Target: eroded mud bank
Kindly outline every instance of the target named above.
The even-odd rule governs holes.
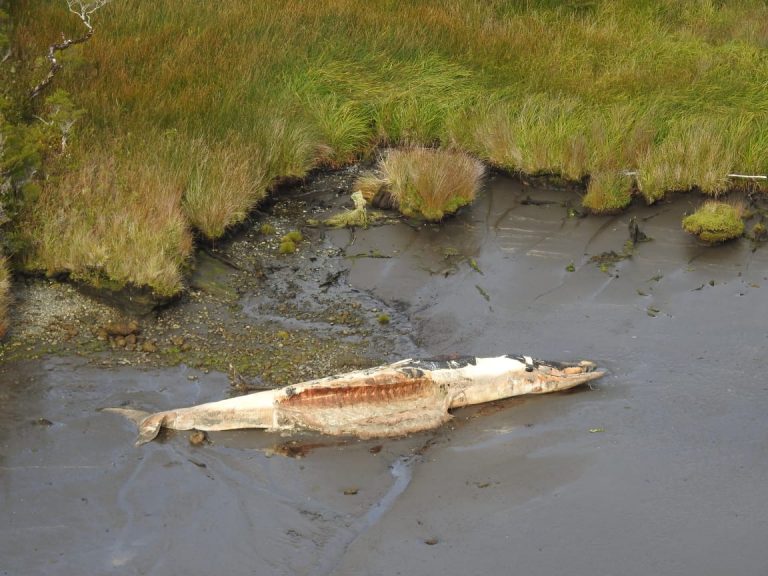
[[[345,202],[344,175],[324,186],[299,190],[230,244],[211,248],[185,302],[142,324],[139,340],[155,341],[157,351],[128,350],[110,340],[98,340],[98,328],[115,312],[79,302],[63,289],[43,297],[40,285],[21,290],[19,312],[39,320],[21,323],[3,352],[0,431],[0,484],[2,488],[0,570],[10,574],[114,573],[121,574],[465,574],[469,573],[584,574],[764,574],[768,567],[763,541],[768,525],[768,419],[765,291],[768,286],[768,253],[745,240],[712,249],[700,246],[679,229],[680,216],[698,200],[687,197],[614,217],[578,218],[567,208],[568,192],[536,191],[545,204],[526,203],[529,190],[506,178],[494,177],[477,203],[440,227],[404,222],[357,231],[309,229],[297,255],[276,257],[277,237],[265,237],[257,228],[267,220],[283,234],[309,217],[320,218]],[[253,431],[210,434],[211,444],[191,447],[185,434],[171,434],[141,449],[133,448],[134,428],[117,416],[98,412],[99,407],[128,404],[156,410],[221,398],[231,392],[226,367],[232,362],[248,384],[270,384],[406,355],[452,353],[487,355],[517,351],[551,359],[591,358],[611,371],[595,390],[516,400],[457,413],[455,421],[435,432],[385,442],[281,437]],[[632,215],[652,241],[637,245],[630,260],[591,262],[593,255],[623,251]],[[47,313],[42,302],[57,302],[63,312]]]

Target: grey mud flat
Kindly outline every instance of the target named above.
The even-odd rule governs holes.
[[[498,574],[551,575],[768,575],[768,357],[768,251],[744,240],[714,248],[702,247],[680,230],[680,216],[698,201],[686,196],[612,217],[570,218],[562,203],[574,197],[561,191],[536,191],[532,195],[555,202],[541,207],[523,203],[530,190],[507,178],[494,177],[478,202],[441,226],[391,225],[355,231],[327,231],[323,242],[344,252],[342,283],[400,315],[410,334],[387,349],[387,354],[492,354],[525,351],[541,358],[590,358],[610,372],[594,389],[507,401],[473,410],[459,410],[452,422],[434,432],[385,441],[331,440],[316,436],[276,438],[257,431],[211,433],[210,444],[191,446],[185,434],[168,434],[163,441],[135,449],[132,425],[97,408],[127,404],[159,409],[223,398],[228,385],[226,376],[216,371],[206,374],[186,366],[102,368],[84,358],[52,357],[0,366],[0,574],[434,575]],[[637,245],[633,256],[602,269],[589,258],[624,246],[631,215],[653,241]]]

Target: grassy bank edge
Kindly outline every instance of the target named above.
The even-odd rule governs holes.
[[[282,176],[303,176],[314,166],[343,166],[373,155],[381,146],[438,144],[468,151],[493,167],[524,174],[552,173],[567,180],[587,183],[583,203],[595,213],[619,212],[636,194],[653,203],[670,190],[696,189],[713,197],[728,191],[727,172],[762,170],[768,148],[764,102],[753,88],[766,31],[744,23],[760,22],[767,9],[754,1],[706,9],[696,2],[596,3],[582,14],[534,1],[530,10],[470,2],[402,4],[395,10],[382,6],[362,13],[353,1],[275,4],[261,11],[237,2],[221,7],[160,2],[150,7],[129,1],[112,3],[100,16],[94,39],[65,57],[69,73],[60,79],[88,112],[79,137],[70,143],[68,166],[31,201],[22,221],[29,247],[21,260],[24,267],[54,275],[64,270],[84,281],[146,284],[167,295],[182,289],[196,234],[213,240],[244,219]],[[34,57],[52,36],[75,25],[57,3],[31,0],[18,3],[20,52]],[[633,34],[626,34],[627,18],[633,18]]]

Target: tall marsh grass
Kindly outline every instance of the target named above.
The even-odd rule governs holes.
[[[95,265],[110,276],[157,282],[166,289],[177,284],[178,272],[145,271],[145,263],[110,243],[124,236],[144,254],[160,252],[170,269],[184,261],[189,227],[213,239],[242,218],[280,177],[305,175],[315,165],[337,166],[371,157],[379,146],[444,147],[466,150],[493,165],[514,171],[555,174],[589,183],[583,203],[597,213],[622,209],[636,192],[652,203],[670,190],[698,189],[714,197],[728,189],[727,172],[768,173],[768,58],[768,5],[762,0],[717,3],[706,0],[629,0],[582,2],[474,0],[362,3],[356,0],[233,0],[225,3],[115,0],[94,16],[95,36],[62,56],[66,68],[56,82],[69,90],[87,114],[78,127],[81,137],[71,146],[81,165],[62,183],[53,183],[28,214],[33,246],[28,261],[52,270],[85,271]],[[18,0],[13,7],[15,53],[21,57],[14,86],[30,86],[46,72],[40,55],[63,32],[75,35],[80,25],[58,0]],[[90,208],[63,192],[117,166],[122,180],[89,195]],[[60,233],[90,248],[59,247],[48,237]],[[143,213],[148,205],[164,207],[151,232],[142,229],[151,219]],[[103,227],[115,226],[116,232],[89,232],[93,218]],[[109,215],[118,197],[127,216]],[[621,174],[627,169],[639,173],[634,182]],[[174,134],[175,150],[168,152],[168,134]],[[94,141],[106,152],[90,154]],[[141,136],[141,147],[123,144]]]
[[[120,156],[107,150],[92,150],[80,163],[80,167],[68,172],[53,186],[45,186],[36,205],[28,207],[21,225],[31,249],[24,257],[27,268],[42,270],[51,275],[70,272],[74,278],[92,282],[109,281],[152,286],[160,294],[175,294],[183,285],[182,268],[191,254],[192,240],[187,221],[182,210],[183,179],[170,177],[164,165],[157,163],[135,171],[128,161],[121,161]]]
[[[8,313],[10,301],[10,272],[7,260],[4,256],[0,255],[0,338],[2,338],[6,333],[8,329]]]

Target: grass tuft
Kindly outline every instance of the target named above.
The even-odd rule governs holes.
[[[296,253],[297,248],[296,243],[289,239],[283,239],[279,245],[278,249],[278,253],[283,255]]]
[[[297,230],[293,230],[284,235],[281,240],[284,242],[289,241],[296,243],[303,242],[304,238],[301,232]]]
[[[419,147],[406,149],[388,150],[378,164],[378,175],[366,177],[361,184],[372,183],[378,179],[389,194],[392,202],[404,215],[413,217],[419,216],[432,221],[440,221],[445,215],[454,213],[458,208],[472,202],[481,184],[485,169],[479,161],[463,152]],[[374,186],[367,186],[365,194],[371,195]]]
[[[695,235],[705,242],[712,244],[720,243],[741,236],[744,232],[744,223],[742,219],[743,211],[743,206],[739,204],[733,204],[717,201],[707,201],[695,212],[683,219],[683,228],[688,232]]]

